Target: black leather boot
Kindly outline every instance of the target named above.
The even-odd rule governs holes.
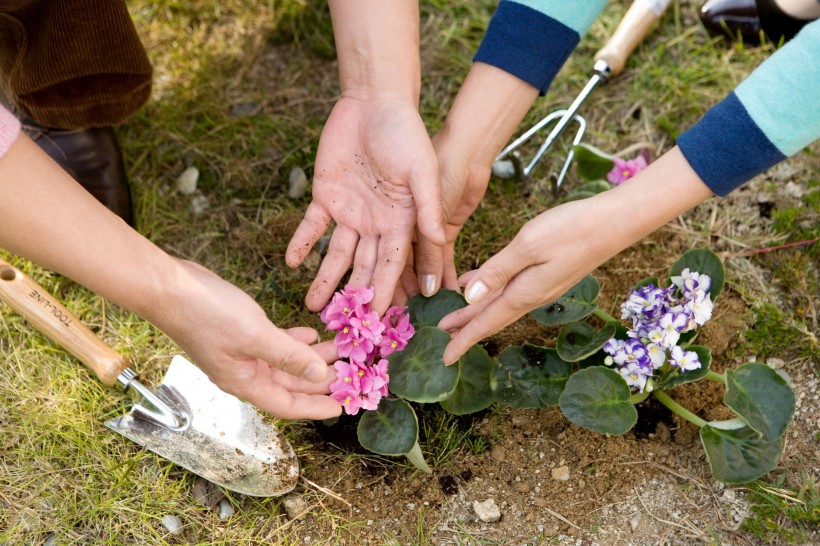
[[[782,11],[773,0],[709,0],[702,7],[699,13],[700,18],[705,28],[713,35],[728,35],[733,38],[739,37],[748,44],[759,45],[764,34],[769,41],[777,44],[782,40],[786,41],[790,39],[809,21],[793,18]]]
[[[108,127],[79,130],[62,130],[46,128],[28,120],[22,120],[23,130],[53,159],[99,201],[132,226],[134,222],[130,189],[125,170],[120,147],[113,129]]]

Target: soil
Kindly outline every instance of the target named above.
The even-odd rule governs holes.
[[[461,446],[429,475],[414,470],[402,459],[379,458],[357,446],[355,418],[342,418],[335,426],[316,425],[305,433],[304,442],[316,446],[301,458],[307,483],[332,490],[333,495],[308,485],[291,495],[304,498],[314,510],[295,522],[294,533],[306,543],[332,536],[340,544],[382,544],[391,536],[400,544],[420,544],[429,535],[431,544],[535,544],[548,543],[586,545],[699,544],[771,544],[739,529],[751,509],[746,488],[719,483],[712,478],[696,429],[651,398],[638,406],[639,419],[635,429],[620,437],[605,437],[572,424],[555,408],[540,410],[513,410],[497,408],[456,420],[458,432],[488,447],[479,454]],[[665,275],[676,258],[693,245],[691,233],[670,225],[616,257],[594,273],[602,284],[599,305],[613,311],[638,279]],[[766,478],[770,481],[784,472],[792,477],[801,470],[816,472],[820,455],[814,433],[817,429],[817,363],[772,359],[768,363],[790,374],[798,399],[797,414],[787,433],[781,467]],[[703,328],[697,343],[711,347],[716,372],[756,358],[736,353],[751,320],[750,308],[736,288],[739,273],[728,259],[727,286],[717,299],[713,319]],[[723,386],[714,382],[702,381],[677,387],[672,393],[675,399],[706,420],[731,418],[731,412],[722,405]],[[526,317],[483,343],[492,356],[507,346],[528,343],[552,345],[557,332]],[[502,513],[498,522],[480,522],[472,505],[492,499]],[[361,525],[333,524],[318,511],[324,506]],[[682,220],[697,220],[697,214],[709,214],[708,203]],[[820,541],[820,530],[810,529],[811,536]],[[742,199],[735,199],[735,207],[749,205]]]

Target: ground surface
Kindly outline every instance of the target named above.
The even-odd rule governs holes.
[[[350,419],[329,428],[320,423],[282,423],[301,460],[303,478],[289,498],[252,499],[216,489],[106,430],[101,422],[124,412],[126,399],[94,382],[76,361],[36,334],[5,306],[0,311],[0,544],[559,544],[590,545],[706,544],[810,544],[820,542],[818,344],[818,244],[761,252],[764,248],[818,237],[818,154],[816,145],[722,200],[712,199],[611,260],[594,273],[601,283],[600,306],[613,311],[637,279],[664,274],[682,251],[708,246],[724,257],[728,283],[699,342],[712,348],[714,369],[720,371],[755,359],[788,372],[799,400],[797,414],[787,433],[779,469],[748,486],[725,486],[712,479],[695,427],[679,420],[658,404],[642,403],[638,427],[622,437],[604,437],[570,424],[557,410],[510,410],[500,407],[458,419],[430,409],[421,413],[421,444],[434,475],[421,474],[400,459],[376,457],[358,448]],[[317,262],[290,271],[284,264],[283,252],[309,198],[288,199],[288,173],[296,166],[310,174],[318,137],[338,91],[327,12],[299,2],[139,2],[128,3],[156,69],[153,100],[121,130],[136,197],[140,231],[170,253],[201,262],[254,295],[279,325],[320,324],[301,304]],[[591,96],[583,112],[589,125],[585,141],[611,153],[647,146],[659,154],[673,146],[673,139],[771,53],[771,46],[752,49],[708,37],[698,24],[694,2],[674,2],[660,27],[630,61],[624,74]],[[434,2],[423,7],[422,36],[424,75],[421,111],[432,133],[440,126],[493,8],[493,2]],[[110,344],[134,360],[148,385],[158,384],[176,347],[139,318],[104,302],[68,280],[3,253],[54,294]],[[561,162],[557,159],[528,185],[494,180],[481,207],[466,228],[457,252],[461,270],[472,268],[503,247],[522,223],[556,202],[547,188],[548,172]],[[612,32],[625,5],[612,2],[545,96],[537,102],[525,125],[570,102],[589,76],[592,56]],[[722,387],[702,382],[674,390],[675,398],[704,419],[723,418]],[[485,342],[492,356],[513,343],[552,344],[557,332],[526,318]],[[177,193],[175,179],[190,165],[202,172],[195,195]],[[472,504],[490,499],[501,509],[499,522],[478,521]],[[180,517],[181,533],[173,536],[162,521],[167,516]]]

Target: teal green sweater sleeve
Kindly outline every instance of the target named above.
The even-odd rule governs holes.
[[[727,97],[708,111],[701,120],[677,139],[677,143],[687,160],[703,181],[718,195],[725,195],[751,178],[797,152],[820,137],[820,19],[803,27],[800,33],[763,63]]]
[[[475,61],[491,64],[516,76],[538,88],[541,94],[545,94],[555,76],[606,4],[606,0],[501,0],[475,57]]]

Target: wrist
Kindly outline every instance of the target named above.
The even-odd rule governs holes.
[[[439,136],[440,141],[447,144],[454,154],[462,156],[467,163],[489,169],[498,154],[508,142],[538,95],[538,90],[528,83],[496,67],[483,63],[475,62],[471,69],[449,112]]]
[[[380,98],[395,98],[408,99],[418,104],[421,84],[419,46],[419,24],[418,3],[407,0],[395,0],[388,2],[377,0],[360,0],[356,2],[337,0],[329,2],[339,63],[339,77],[342,96],[364,100]]]

